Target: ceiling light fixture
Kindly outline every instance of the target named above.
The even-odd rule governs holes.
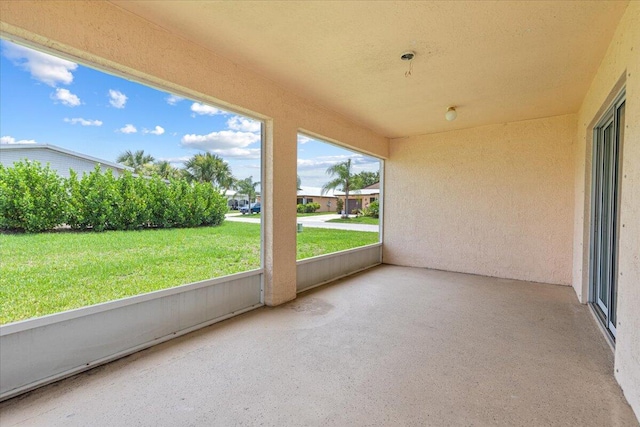
[[[414,58],[415,54],[416,53],[412,51],[409,51],[405,52],[401,55],[401,59],[405,61],[410,61]]]
[[[405,77],[410,77],[412,74],[412,61],[415,56],[415,52],[411,51],[407,51],[403,53],[402,53],[400,58],[404,61],[408,61],[409,63],[409,70],[405,72]]]
[[[456,119],[457,117],[456,107],[452,106],[451,106],[449,107],[448,108],[446,114],[445,112],[445,117],[447,121],[452,121]]]

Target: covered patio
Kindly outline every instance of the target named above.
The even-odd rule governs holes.
[[[0,327],[0,404],[2,425],[254,425],[637,425],[640,405],[640,1],[475,2],[202,2],[154,1],[4,1],[0,3],[0,31],[3,38],[258,120],[262,126],[262,266],[252,271]],[[381,159],[381,242],[358,249],[296,262],[296,207],[297,143],[300,133]]]
[[[611,374],[614,365],[611,350],[592,319],[588,307],[578,303],[572,290],[567,287],[407,267],[381,266],[300,295],[295,301],[273,308],[258,309],[44,388],[1,405],[1,425],[167,425],[584,425],[632,426],[638,423]]]

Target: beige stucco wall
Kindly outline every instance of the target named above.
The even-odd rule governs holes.
[[[300,198],[313,199],[313,202],[318,203],[321,207],[315,212],[335,212],[336,208],[337,198],[333,197],[311,196],[304,196],[298,195],[297,198],[298,200]],[[330,202],[330,209],[327,205],[328,202]]]
[[[575,218],[574,233],[573,286],[583,302],[588,301],[588,274],[590,211],[590,187],[592,135],[594,124],[622,87],[626,86],[626,124],[622,157],[622,172],[620,214],[621,227],[619,236],[618,317],[615,357],[615,375],[635,413],[640,419],[640,2],[630,2],[620,22],[606,54],[602,61],[578,114],[578,131],[575,174]]]
[[[392,140],[390,147],[390,159],[385,162],[385,200],[384,207],[385,232],[384,263],[431,268],[499,277],[562,284],[571,284],[571,266],[573,203],[573,150],[576,126],[575,114],[557,117],[487,126],[464,130]]]
[[[13,1],[0,3],[0,30],[3,36],[40,46],[79,62],[98,65],[103,69],[190,97],[265,120],[264,172],[262,190],[266,200],[272,200],[273,204],[264,206],[265,274],[265,303],[275,305],[296,297],[296,205],[297,134],[300,129],[383,159],[388,156],[388,140],[332,112],[282,89],[272,82],[197,45],[186,41],[110,3],[94,1]]]

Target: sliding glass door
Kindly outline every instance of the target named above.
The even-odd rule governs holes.
[[[620,159],[624,133],[624,123],[625,101],[623,92],[594,129],[592,197],[593,202],[592,213],[590,279],[591,283],[590,300],[604,325],[615,340],[616,333],[617,265],[618,216]]]

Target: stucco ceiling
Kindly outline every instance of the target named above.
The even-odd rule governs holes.
[[[506,1],[432,2],[245,1],[241,2],[169,1],[146,1],[113,1],[119,6],[263,76],[309,100],[333,110],[387,137],[398,137],[572,113],[577,111],[628,2],[600,1],[544,1],[510,2]],[[405,50],[416,51],[411,77],[404,77],[409,65],[399,59]],[[444,114],[448,105],[458,106],[458,120],[445,122]]]

